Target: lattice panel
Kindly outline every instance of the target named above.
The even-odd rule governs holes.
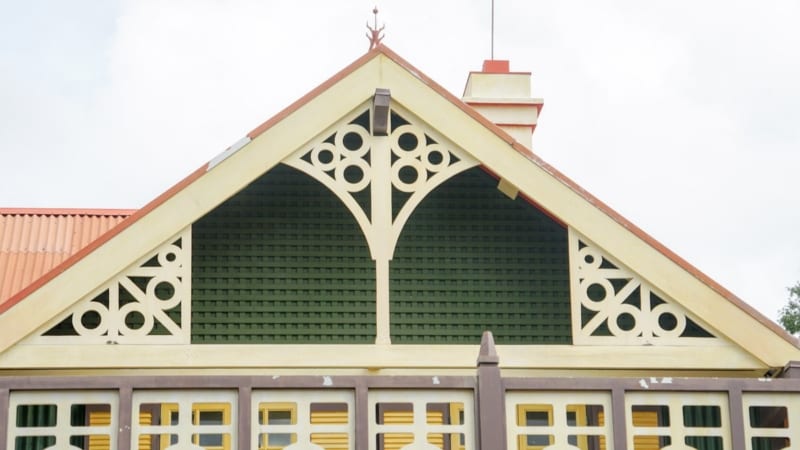
[[[722,344],[721,340],[715,338],[699,320],[692,317],[686,310],[631,271],[624,267],[589,241],[570,229],[569,233],[570,269],[572,305],[573,339],[574,344],[592,345],[709,345]]]
[[[473,391],[374,390],[369,392],[369,420],[370,450],[438,450],[444,448],[467,450],[475,449]]]
[[[323,391],[305,390],[272,390],[268,391],[254,391],[252,398],[252,421],[251,426],[252,440],[259,450],[287,449],[308,450],[352,450],[354,446],[354,400],[352,391],[327,390]]]
[[[47,344],[51,343],[114,344],[169,343],[189,343],[191,280],[191,228],[187,228],[168,242],[135,263],[98,290],[80,301],[66,313],[44,327],[40,334],[30,339],[28,343]]]
[[[655,450],[667,447],[675,449],[704,449],[727,450],[731,449],[730,425],[728,401],[725,393],[694,393],[690,392],[670,393],[628,392],[625,397],[628,438],[628,448],[632,450]]]
[[[506,405],[507,441],[509,449],[530,450],[551,446],[558,448],[577,447],[583,449],[613,450],[610,394],[591,392],[509,392],[506,397]]]
[[[118,397],[116,392],[92,391],[16,391],[11,393],[9,401],[6,449],[36,449],[43,448],[80,450],[84,448],[103,449],[117,449],[118,419]]]

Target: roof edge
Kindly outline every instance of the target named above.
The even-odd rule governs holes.
[[[129,216],[135,213],[137,209],[130,209],[82,208],[22,208],[10,207],[6,208],[0,207],[0,215],[25,215],[48,216]]]

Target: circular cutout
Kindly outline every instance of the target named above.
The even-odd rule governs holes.
[[[609,312],[607,323],[609,330],[613,336],[622,337],[630,336],[631,337],[636,337],[640,335],[642,325],[639,319],[640,311],[632,305],[626,304],[622,304],[617,306],[614,310]]]
[[[606,308],[607,300],[613,300],[615,293],[613,286],[609,280],[596,275],[590,276],[580,281],[579,285],[582,293],[581,304],[589,310],[599,312]]]
[[[162,310],[168,310],[173,308],[179,304],[181,300],[178,290],[182,283],[175,277],[157,276],[150,280],[146,287],[145,294],[153,306]]]
[[[363,171],[359,166],[355,165],[349,165],[344,168],[343,175],[345,181],[350,184],[356,184],[361,182],[365,175]]]
[[[72,325],[78,335],[83,336],[101,336],[107,333],[108,329],[108,325],[107,316],[108,312],[107,308],[103,305],[94,301],[90,301],[78,308],[72,315]],[[84,324],[84,315],[86,319]]]
[[[152,314],[148,314],[145,310],[144,305],[138,302],[131,302],[120,308],[119,313],[123,319],[120,324],[120,334],[128,336],[145,336],[150,333],[154,324],[154,320]]]
[[[419,160],[407,158],[395,162],[392,167],[392,183],[398,190],[409,193],[421,188],[426,179],[423,165]]]
[[[340,150],[342,155],[347,158],[361,158],[369,151],[369,136],[366,129],[356,124],[349,124],[339,129],[334,139],[336,148]]]
[[[335,168],[335,178],[338,182],[342,183],[349,192],[357,192],[362,190],[369,185],[370,180],[367,175],[369,172],[369,167],[367,163],[364,159],[347,157]]]
[[[327,172],[334,169],[339,161],[339,153],[334,145],[329,143],[322,143],[313,148],[310,155],[310,158],[312,165],[324,172]]]
[[[580,249],[578,253],[579,255],[579,260],[583,262],[584,265],[583,269],[599,269],[602,262],[602,256],[598,250],[592,248],[587,246]]]
[[[432,144],[427,146],[424,153],[423,158],[425,169],[431,172],[438,172],[448,167],[450,163],[450,153],[438,144]]]
[[[357,133],[349,132],[344,135],[343,140],[343,146],[349,151],[356,151],[360,149],[364,144],[363,138]]]
[[[167,267],[174,266],[178,264],[182,253],[182,249],[176,245],[172,244],[162,248],[159,252],[157,259],[161,267]]]
[[[608,293],[605,288],[605,287],[597,283],[593,283],[587,287],[586,291],[586,295],[589,300],[595,302],[601,302],[605,300]]]
[[[663,338],[679,338],[686,327],[686,317],[682,311],[670,304],[662,303],[653,308],[651,312],[656,320],[654,327],[653,334]]]
[[[617,327],[623,331],[628,332],[635,328],[636,322],[635,317],[631,314],[626,312],[619,314],[616,318]]]
[[[420,129],[411,125],[402,125],[394,130],[391,135],[391,147],[394,153],[402,159],[413,158],[417,158],[421,155],[422,150],[426,148],[426,138],[424,132]]]
[[[161,281],[156,285],[154,290],[155,296],[159,301],[168,301],[172,299],[175,295],[176,291],[174,287],[171,283],[165,281]]]

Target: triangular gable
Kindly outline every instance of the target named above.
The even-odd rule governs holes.
[[[642,281],[657,288],[659,293],[692,318],[704,318],[714,333],[738,346],[767,366],[778,366],[797,356],[796,342],[775,325],[660,245],[516,142],[508,135],[423,75],[387,48],[381,46],[368,53],[324,84],[252,132],[248,136],[145,207],[110,233],[13,298],[3,307],[7,309],[0,317],[0,351],[4,351],[72,306],[75,301],[98,289],[105,280],[110,280],[135,261],[172,239],[178,233],[268,170],[294,153],[303,150],[318,134],[369,101],[377,88],[390,88],[392,102],[414,114],[493,174],[497,174],[506,186],[511,186],[569,227],[571,231],[607,254],[621,267],[635,268]]]

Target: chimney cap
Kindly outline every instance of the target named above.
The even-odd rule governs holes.
[[[484,60],[483,65],[482,72],[487,73],[510,73],[510,67],[509,60]]]

